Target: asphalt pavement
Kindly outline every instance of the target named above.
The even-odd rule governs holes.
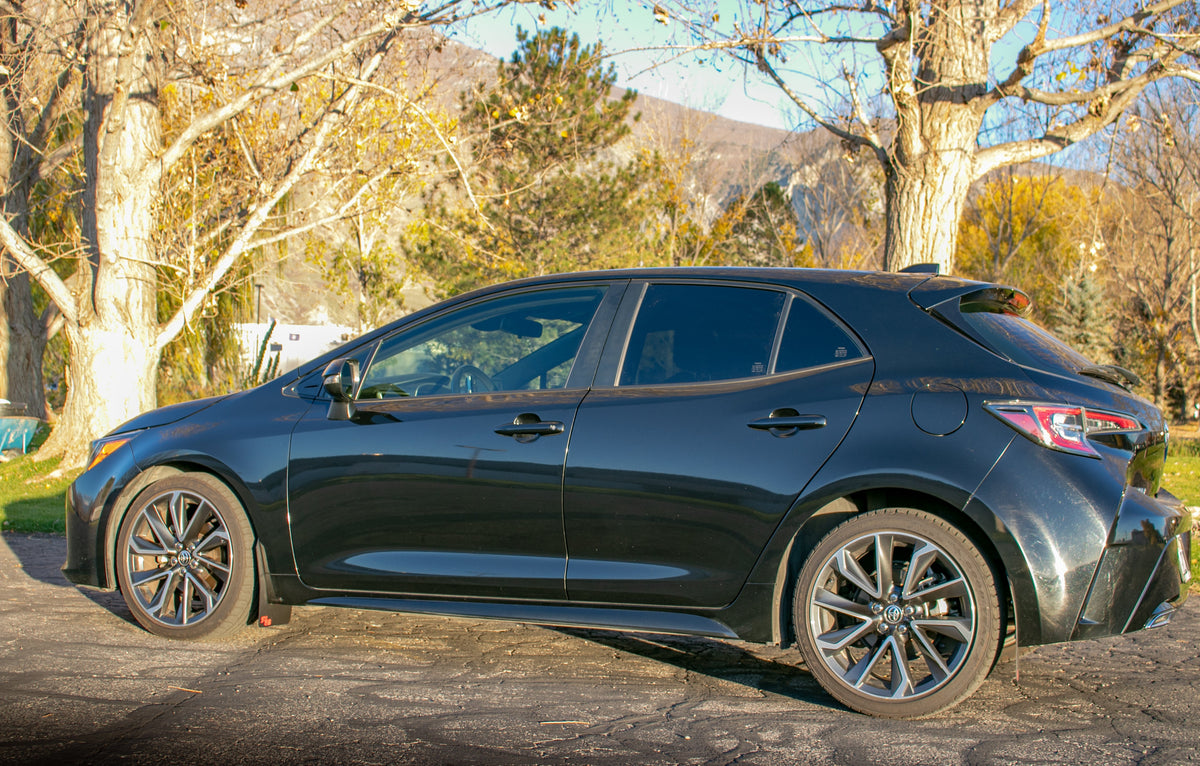
[[[296,609],[288,626],[255,628],[219,643],[178,643],[154,637],[134,624],[118,595],[74,588],[59,574],[66,543],[58,536],[5,534],[0,539],[0,763],[107,764],[797,764],[1174,764],[1200,761],[1200,660],[1197,650],[1200,598],[1194,598],[1168,627],[1122,637],[1024,650],[1018,683],[1012,660],[1000,663],[980,691],[954,711],[919,721],[876,720],[848,711],[829,699],[805,671],[797,652],[741,643],[309,607]]]

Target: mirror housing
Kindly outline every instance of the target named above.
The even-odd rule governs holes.
[[[323,385],[325,390],[332,398],[327,416],[331,420],[349,420],[354,416],[356,409],[353,402],[354,395],[360,381],[358,360],[350,358],[340,358],[329,363],[323,373]]]

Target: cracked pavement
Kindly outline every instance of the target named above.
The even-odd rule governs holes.
[[[1200,599],[1193,599],[1169,626],[1124,637],[1023,650],[1017,684],[1012,660],[1001,662],[980,690],[954,711],[919,721],[880,721],[849,712],[828,698],[804,670],[798,652],[750,644],[311,607],[296,608],[290,625],[252,629],[220,643],[179,643],[156,638],[133,623],[118,594],[75,589],[59,573],[66,542],[58,536],[4,534],[0,547],[0,763],[140,763],[683,764],[1175,764],[1200,761],[1200,664],[1195,637]]]

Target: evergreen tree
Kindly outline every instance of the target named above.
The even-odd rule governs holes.
[[[1059,287],[1058,302],[1048,308],[1051,330],[1062,340],[1095,362],[1103,364],[1112,362],[1112,308],[1102,281],[1092,272],[1086,271],[1080,275],[1064,280]]]
[[[615,68],[603,68],[600,46],[582,46],[577,36],[556,28],[530,35],[518,29],[519,48],[510,61],[500,63],[494,83],[480,85],[463,96],[461,128],[474,159],[468,172],[478,210],[458,192],[459,184],[433,194],[423,220],[414,226],[405,245],[408,255],[433,277],[443,289],[452,292],[502,279],[562,271],[639,264],[647,247],[640,223],[646,202],[642,190],[654,166],[654,158],[639,155],[624,161],[615,147],[628,133],[636,92],[628,91],[614,99]]]

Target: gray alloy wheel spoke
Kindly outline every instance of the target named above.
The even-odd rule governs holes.
[[[175,536],[158,515],[153,508],[153,503],[146,506],[141,512],[140,517],[147,525],[161,546],[166,549],[172,548],[178,541]]]
[[[194,589],[205,602],[205,612],[209,611],[215,606],[217,598],[215,593],[206,586],[201,579],[191,572],[186,572],[185,576],[192,589]]]
[[[872,621],[866,621],[857,625],[829,632],[816,637],[817,644],[824,652],[839,652],[852,645],[874,632],[875,628]]]
[[[927,542],[923,542],[912,554],[906,574],[901,597],[907,599],[920,598],[924,600],[932,600],[926,597],[917,595],[917,589],[925,574],[940,555],[941,551],[935,546]]]
[[[159,621],[173,624],[174,620],[165,620],[164,613],[171,605],[171,598],[178,588],[178,573],[174,570],[166,570],[166,580],[155,592],[154,598],[149,601],[142,600],[144,608]]]
[[[876,558],[876,578],[878,598],[886,597],[893,586],[893,557],[895,540],[891,534],[876,534],[874,538]]]
[[[131,581],[134,586],[140,588],[169,576],[174,571],[170,568],[163,568],[158,567],[150,569],[133,571],[130,574]]]
[[[880,641],[865,654],[856,664],[845,671],[842,679],[859,690],[870,677],[871,671],[880,660],[887,654],[890,638]]]
[[[186,625],[189,621],[192,615],[191,607],[193,594],[192,589],[193,584],[191,579],[186,571],[183,571],[179,586],[180,598],[177,616],[179,625]]]
[[[878,585],[862,568],[857,560],[848,548],[842,548],[836,555],[834,562],[835,569],[841,576],[864,592],[877,599],[883,597],[878,589]]]
[[[187,496],[182,492],[175,492],[170,499],[168,506],[169,512],[171,530],[177,541],[182,542],[186,539],[184,532],[186,527],[187,505]]]
[[[194,552],[198,554],[202,554],[220,546],[228,546],[230,542],[228,534],[223,525],[213,530],[202,540],[195,545]]]
[[[908,668],[907,651],[907,642],[903,637],[896,635],[888,636],[886,643],[890,646],[891,664],[891,698],[898,699],[910,696],[915,692],[914,683]]]
[[[932,678],[936,683],[940,683],[949,677],[950,671],[944,660],[933,644],[926,632],[921,626],[914,624],[912,629],[913,643],[919,653],[925,661]]]
[[[203,556],[199,558],[199,564],[215,577],[219,578],[223,582],[229,579],[232,570],[230,566],[218,561]]]
[[[856,619],[870,621],[874,617],[867,606],[847,599],[839,595],[822,588],[818,588],[814,596],[814,603],[822,608],[840,613]]]
[[[215,512],[211,504],[203,499],[197,506],[191,518],[187,523],[187,527],[184,529],[180,539],[185,543],[194,539],[198,536],[203,525],[211,518],[215,517]]]
[[[151,557],[168,556],[173,552],[160,544],[156,545],[150,541],[140,537],[134,536],[130,538],[130,549],[135,555]]]
[[[914,593],[907,598],[928,603],[942,599],[959,598],[968,596],[969,592],[965,580],[960,576],[950,580],[933,585],[923,590]]]
[[[930,618],[928,619],[916,619],[912,621],[912,625],[925,631],[937,633],[948,637],[960,643],[968,643],[972,640],[973,631],[972,620],[968,618]]]

